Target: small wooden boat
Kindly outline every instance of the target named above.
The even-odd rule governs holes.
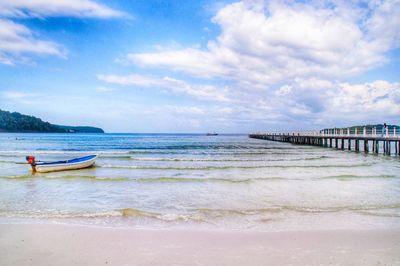
[[[91,167],[95,162],[97,155],[90,155],[84,157],[76,158],[68,160],[61,161],[47,162],[35,161],[35,157],[33,156],[27,156],[26,159],[31,166],[33,172],[39,172],[41,173],[57,171],[71,170],[75,170],[80,169]]]

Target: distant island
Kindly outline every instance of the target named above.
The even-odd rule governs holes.
[[[17,112],[11,112],[5,111],[0,109],[0,132],[10,132],[33,133],[38,133],[42,132],[53,133],[104,133],[104,130],[100,128],[87,126],[68,126],[51,124],[51,123],[43,121],[39,118],[32,116],[21,114]]]
[[[341,129],[345,130],[349,129],[352,131],[354,131],[356,128],[358,132],[362,132],[365,126],[367,132],[373,131],[371,130],[374,128],[378,130],[380,130],[385,126],[382,124],[372,124],[374,125],[368,124],[370,125],[360,125],[347,127],[341,128],[342,127],[334,128],[327,128],[322,130],[332,129],[336,129],[340,130]],[[387,125],[389,131],[391,131],[395,128],[398,133],[400,129],[400,126],[396,125]]]

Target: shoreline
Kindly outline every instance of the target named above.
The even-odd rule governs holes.
[[[150,229],[116,228],[74,225],[48,224],[0,224],[0,251],[1,265],[155,265],[306,265],[400,265],[400,229],[388,230],[342,230],[316,231],[292,231],[270,232],[214,230],[179,229]]]

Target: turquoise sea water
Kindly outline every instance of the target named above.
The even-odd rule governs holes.
[[[347,228],[384,228],[400,226],[400,158],[372,155],[308,146],[300,146],[282,143],[250,139],[245,135],[221,135],[217,136],[156,134],[10,134],[2,133],[0,137],[0,218],[22,221],[52,222],[153,228],[178,227],[279,230]],[[90,154],[100,154],[95,166],[89,169],[41,174],[32,174],[25,160],[25,155],[35,155],[38,160],[60,160]]]

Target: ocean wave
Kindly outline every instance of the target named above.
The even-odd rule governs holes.
[[[268,157],[268,158],[260,157],[262,158],[241,158],[236,156],[241,155],[269,155],[271,154],[259,153],[226,153],[212,154],[208,153],[200,154],[194,154],[192,155],[209,156],[214,156],[211,158],[189,158],[167,157],[142,157],[132,156],[132,154],[146,154],[146,152],[140,152],[138,153],[130,151],[124,151],[120,152],[116,151],[69,151],[0,151],[0,158],[23,158],[29,154],[51,155],[64,156],[72,156],[90,154],[97,154],[100,159],[119,159],[124,160],[147,161],[189,161],[187,162],[196,161],[244,161],[254,162],[261,161],[292,161],[315,160],[319,160],[329,158],[333,158],[325,155],[312,157],[296,158],[279,158],[277,159]],[[295,155],[298,153],[278,153],[276,155]],[[231,155],[234,158],[221,158],[217,156]],[[165,155],[172,154],[182,154],[173,152],[167,153],[160,153]],[[0,160],[0,162],[10,162],[6,160]],[[150,154],[154,154],[151,151]]]
[[[249,155],[247,156],[268,155],[274,154],[279,155],[291,155],[308,154],[307,152],[289,151],[282,152],[278,150],[266,150],[261,152],[259,151],[238,150],[234,151],[226,150],[227,151],[219,150],[209,150],[205,149],[193,150],[172,150],[164,149],[160,150],[154,149],[144,149],[142,150],[126,150],[122,151],[114,150],[109,151],[89,150],[73,150],[75,151],[67,150],[24,150],[4,151],[0,151],[0,157],[17,157],[29,155],[59,155],[72,156],[90,154],[96,154],[100,157],[108,158],[109,157],[121,158],[125,158],[129,159],[129,155],[147,154],[152,155],[162,154],[163,155],[181,155],[179,154],[188,155],[186,154],[195,155],[211,155],[224,156],[222,155],[238,156]]]
[[[99,158],[111,159],[126,160],[131,160],[132,158],[132,156],[128,155],[113,155],[99,154]]]
[[[40,174],[24,174],[20,175],[14,175],[0,176],[0,179],[22,180],[29,179],[58,180],[77,180],[106,181],[112,182],[117,181],[145,183],[204,183],[208,182],[237,184],[249,184],[259,182],[284,181],[323,181],[332,179],[342,181],[348,181],[366,179],[391,179],[400,178],[399,176],[393,175],[333,175],[320,177],[310,178],[278,177],[280,176],[261,177],[243,178],[214,177],[216,178],[208,177],[182,177],[166,176],[144,177],[129,177],[86,175],[62,175]]]
[[[392,175],[349,175],[345,174],[347,175],[336,175],[323,177],[315,178],[318,179],[335,179],[343,181],[350,181],[356,179],[361,179],[366,178],[371,179],[375,178],[380,179],[387,179],[396,178],[400,178],[400,176]]]
[[[27,179],[35,177],[31,174],[24,174],[22,175],[13,175],[1,176],[0,178],[5,179],[18,179],[16,180]]]
[[[241,156],[246,155],[250,156],[267,155],[296,155],[313,154],[314,152],[312,149],[311,152],[299,151],[294,150],[292,151],[269,150],[265,150],[261,152],[257,151],[240,150],[232,151],[213,150],[209,150],[203,149],[205,150],[200,150],[192,151],[188,152],[188,150],[143,150],[129,151],[129,154],[136,155],[141,154],[145,154],[155,155],[159,154],[168,155],[172,155],[176,154],[178,155],[182,154],[187,155],[187,154],[194,155],[220,155]]]
[[[81,150],[73,150],[75,151],[67,150],[15,150],[11,151],[0,151],[0,156],[16,156],[20,155],[39,154],[72,154],[70,155],[79,154],[99,154],[97,155],[106,154],[128,154],[131,152],[127,151],[93,151],[87,150],[89,151]]]
[[[133,179],[134,181],[147,183],[170,182],[212,182],[233,183],[250,183],[255,181],[266,180],[281,180],[284,179],[279,177],[263,178],[257,178],[241,179],[219,178],[193,178],[189,177],[185,178],[185,177],[180,178],[176,177],[159,177],[155,178],[139,178]]]
[[[127,177],[103,177],[92,175],[59,175],[37,174],[24,174],[22,175],[15,175],[1,176],[0,178],[7,179],[23,180],[24,179],[40,179],[53,180],[57,180],[84,179],[92,180],[105,181],[126,181],[133,180]]]
[[[166,222],[180,221],[184,221],[186,222],[190,220],[195,221],[202,222],[202,220],[195,217],[191,215],[183,214],[163,213],[148,211],[132,208],[124,208],[122,209],[112,210],[108,211],[88,212],[47,212],[31,211],[33,212],[25,211],[0,211],[0,216],[6,217],[21,218],[44,219],[93,219],[116,218],[123,218],[154,219]]]
[[[227,159],[221,158],[177,158],[155,157],[130,157],[131,160],[140,161],[166,161],[199,162],[257,162],[280,161],[296,161],[319,160],[327,158],[331,158],[327,156],[317,156],[319,157],[299,158],[280,158],[276,159],[266,158],[257,159],[239,158],[225,158]],[[124,159],[128,157],[120,156],[122,157],[106,157],[109,158],[122,158]]]
[[[208,217],[219,218],[230,216],[247,216],[260,215],[277,214],[285,212],[293,212],[303,214],[320,214],[329,213],[352,212],[365,215],[382,216],[400,217],[400,204],[390,204],[388,205],[383,205],[361,206],[357,205],[353,206],[346,206],[324,207],[300,206],[272,206],[267,208],[251,209],[214,209],[204,208],[195,210],[194,213],[199,213],[204,215]],[[383,211],[392,211],[392,213],[382,212]],[[393,213],[393,211],[397,211],[399,213]]]
[[[12,164],[17,163],[19,163],[15,161],[5,160],[0,160],[0,163],[14,163]]]
[[[178,167],[170,166],[164,167],[160,166],[148,166],[126,165],[100,164],[96,164],[95,166],[101,168],[108,168],[127,169],[150,170],[177,170],[181,171],[190,170],[216,170],[239,169],[255,169],[276,168],[280,168],[284,169],[289,168],[348,168],[366,166],[370,166],[374,164],[370,163],[363,163],[361,164],[337,165],[276,165],[254,166],[236,166],[232,165],[226,166],[199,166],[195,167],[191,166],[185,167]]]
[[[141,147],[131,147],[133,152],[144,150],[201,150],[298,150],[298,147],[286,146],[267,146],[245,145],[240,145],[218,144],[214,145],[205,143],[194,145],[185,144],[181,145],[151,146],[149,145]],[[302,147],[306,150],[308,149],[313,149],[308,147]]]
[[[18,158],[22,156],[22,155],[11,154],[3,153],[4,154],[0,153],[0,158],[4,157],[9,158]]]
[[[358,213],[369,216],[387,217],[400,218],[400,213],[394,213],[386,212],[382,212],[382,210],[361,210],[363,211],[359,211]],[[393,209],[388,209],[391,210]]]
[[[18,161],[6,160],[0,160],[0,163],[16,164],[23,164],[27,165],[27,163],[22,161]]]
[[[288,180],[285,178],[278,177],[256,178],[241,179],[221,178],[216,178],[176,177],[145,177],[141,178],[121,177],[104,177],[92,175],[59,175],[55,176],[49,175],[25,174],[27,175],[23,175],[5,176],[0,178],[11,179],[26,179],[33,178],[37,179],[40,178],[50,180],[57,180],[82,179],[86,179],[96,181],[126,181],[144,183],[173,183],[196,182],[209,182],[242,183],[249,183],[258,181],[269,180]]]
[[[241,217],[258,216],[261,218],[267,216],[269,221],[276,215],[285,212],[293,212],[305,214],[349,212],[365,215],[389,217],[400,217],[400,204],[393,204],[391,205],[359,206],[316,207],[290,206],[273,206],[265,208],[253,209],[217,209],[207,208],[189,209],[184,212],[177,213],[171,212],[164,212],[145,210],[134,208],[126,208],[104,211],[82,212],[70,212],[62,211],[54,212],[32,211],[0,211],[0,216],[24,218],[53,219],[80,219],[103,218],[126,218],[149,219],[159,220],[165,222],[211,222],[218,219]]]

